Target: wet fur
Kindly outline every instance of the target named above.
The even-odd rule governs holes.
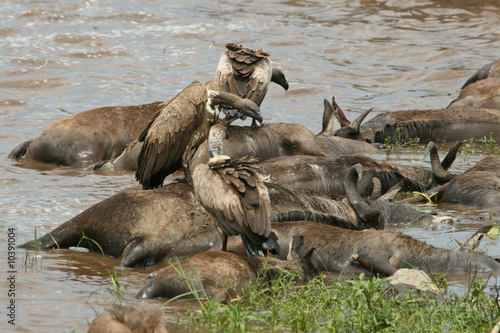
[[[178,270],[181,269],[188,278],[193,283],[198,297],[203,297],[207,296],[213,299],[229,299],[237,295],[250,280],[257,278],[260,270],[265,263],[268,269],[284,267],[284,262],[272,258],[250,257],[243,253],[237,253],[217,251],[203,252],[190,258],[183,259],[178,262],[176,260],[172,261],[170,265],[150,275],[151,279],[136,295],[137,298],[148,298],[163,297],[172,298],[181,295],[185,295],[182,297],[193,298],[192,290],[185,279],[180,276]]]
[[[436,185],[431,168],[424,167],[397,165],[360,155],[330,156],[290,156],[274,158],[263,162],[258,165],[270,176],[270,181],[292,189],[307,190],[317,195],[332,193],[345,196],[344,179],[348,169],[358,162],[366,169],[375,169],[375,176],[382,182],[382,194],[401,181],[405,182],[404,191],[419,191],[423,192]]]
[[[457,99],[451,102],[448,108],[463,107],[469,107],[486,108],[500,110],[500,77],[491,77],[472,83],[463,89]]]
[[[486,158],[480,161],[473,167],[462,174],[457,176],[442,188],[442,193],[439,194],[441,202],[454,203],[482,208],[488,208],[496,210],[500,210],[500,156],[495,156]]]
[[[436,143],[462,141],[470,138],[481,139],[486,133],[490,134],[494,137],[500,137],[500,114],[497,110],[477,108],[466,108],[459,107],[440,110],[415,110],[388,112],[380,114],[360,126],[359,132],[355,133],[350,132],[349,137],[365,140],[377,143],[385,143],[387,139],[390,143],[394,143],[399,140],[404,142],[417,137],[420,139],[419,144],[425,144],[433,141]],[[335,135],[343,136],[343,130],[338,130]]]
[[[161,101],[149,104],[134,106],[125,106],[105,107],[86,111],[58,121],[48,127],[39,137],[24,143],[17,147],[9,154],[10,158],[22,158],[64,166],[77,167],[86,167],[97,162],[116,158],[120,155],[130,142],[138,136],[154,115],[161,107]]]
[[[98,243],[100,248],[90,241],[84,241],[80,245],[97,252],[102,249],[104,253],[122,259],[120,265],[129,267],[138,266],[150,266],[167,256],[192,254],[206,250],[215,242],[220,239],[216,225],[211,217],[201,206],[196,199],[191,187],[186,184],[174,183],[152,191],[132,190],[125,190],[91,207],[37,240],[27,243],[27,247],[37,247],[43,250],[59,247],[64,248],[77,245],[81,238],[82,234]]]
[[[398,232],[368,229],[362,231],[350,230],[309,222],[283,222],[271,224],[278,237],[281,249],[281,259],[288,253],[288,245],[291,238],[296,235],[304,236],[304,244],[300,252],[303,253],[311,248],[316,248],[312,257],[313,264],[321,271],[352,273],[364,273],[369,274],[375,272],[385,275],[389,275],[399,268],[412,268],[416,267],[427,272],[468,272],[469,270],[496,274],[500,273],[500,263],[482,253],[469,253],[437,248]],[[357,261],[351,263],[352,255],[358,255],[360,259],[366,263],[371,263],[372,267],[368,267]]]
[[[109,309],[109,314],[104,314],[99,316],[93,320],[89,327],[88,333],[117,332],[151,333],[168,333],[161,321],[162,313],[159,309],[155,309],[148,311],[142,311],[134,307],[115,304],[114,303],[113,308]]]
[[[194,254],[208,249],[221,238],[213,218],[206,212],[195,198],[193,188],[186,184],[174,183],[157,189],[145,191],[136,189],[125,190],[92,206],[47,234],[21,246],[46,250],[59,247],[66,248],[79,245],[100,253],[101,249],[104,253],[121,259],[120,265],[128,267],[153,265],[166,257]],[[311,211],[322,214],[333,215],[361,228],[383,228],[384,223],[405,222],[413,221],[408,211],[415,211],[408,207],[402,206],[400,215],[389,214],[381,210],[383,219],[377,219],[371,224],[361,220],[347,198],[328,198],[313,196],[303,191],[294,191],[275,184],[267,183],[273,214],[291,211]],[[100,248],[90,240],[81,242],[82,234],[100,244]],[[432,216],[416,212],[426,219]],[[368,204],[380,205],[375,201]]]

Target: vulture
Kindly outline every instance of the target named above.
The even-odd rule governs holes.
[[[271,81],[276,83],[288,90],[289,85],[282,71],[276,68],[272,68],[268,58],[271,54],[263,51],[250,49],[234,43],[229,43],[225,45],[227,49],[222,55],[219,61],[216,73],[216,80],[223,90],[237,95],[245,99],[249,99],[259,106],[260,106],[266,94]],[[222,110],[226,115],[226,119],[229,123],[238,118],[246,119],[246,115],[229,108],[223,108]],[[252,127],[256,127],[255,117],[252,121]]]
[[[204,84],[199,81],[193,82],[165,105],[155,116],[139,137],[139,142],[144,142],[138,158],[136,178],[145,189],[157,188],[162,185],[165,177],[182,167],[185,175],[184,181],[188,182],[192,181],[189,163],[200,144],[207,138],[211,126],[218,122],[218,111],[217,106],[222,104],[238,110],[242,113],[261,122],[262,118],[259,107],[250,100],[243,99],[231,93],[220,91],[215,81],[212,80]]]
[[[210,159],[207,164],[198,164],[193,173],[193,185],[196,197],[217,223],[222,233],[222,250],[227,252],[227,242],[228,236],[240,234],[245,251],[249,257],[258,256],[265,257],[268,251],[274,254],[279,254],[279,248],[276,235],[272,232],[270,219],[271,211],[270,197],[267,188],[263,182],[260,169],[256,167],[257,159],[252,157],[231,158],[224,155],[218,155]]]

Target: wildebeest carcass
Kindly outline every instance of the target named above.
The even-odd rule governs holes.
[[[431,158],[431,164],[432,168],[417,166],[398,165],[375,159],[362,155],[322,156],[310,156],[300,155],[279,157],[262,162],[258,165],[269,175],[269,181],[294,189],[306,190],[317,195],[322,195],[330,193],[345,195],[344,184],[344,178],[349,168],[358,163],[362,165],[365,170],[363,175],[375,177],[380,181],[382,195],[396,184],[403,182],[402,191],[415,191],[424,192],[435,186],[443,184],[450,180],[451,176],[446,170],[451,166],[460,145],[454,146],[443,161],[443,166],[440,162],[436,146],[432,141],[428,148]],[[363,197],[371,195],[374,186],[362,185],[367,192],[362,192]]]
[[[27,243],[21,246],[43,250],[81,246],[109,255],[120,258],[120,265],[129,267],[153,265],[165,257],[191,255],[207,250],[220,239],[216,224],[212,218],[196,199],[192,187],[184,183],[173,183],[156,189],[145,191],[137,189],[125,190],[94,205],[36,240]],[[318,221],[352,229],[383,228],[385,223],[408,222],[415,220],[434,222],[434,216],[416,211],[406,206],[387,203],[379,201],[367,201],[358,194],[357,187],[361,165],[351,169],[346,178],[347,197],[336,199],[310,195],[304,192],[287,189],[276,184],[266,183],[271,201],[271,221],[281,221],[303,219]]]
[[[420,144],[426,144],[432,141],[436,143],[464,141],[471,138],[480,139],[491,136],[496,138],[500,137],[500,111],[491,109],[460,107],[437,110],[414,110],[387,112],[378,115],[363,124],[361,122],[365,115],[363,115],[352,124],[346,119],[341,121],[341,128],[334,134],[339,136],[363,140],[373,143],[402,143],[417,138]]]
[[[399,268],[418,268],[424,271],[433,273],[450,272],[477,272],[493,274],[500,274],[500,263],[483,253],[475,252],[456,251],[438,248],[398,232],[369,229],[361,231],[343,229],[336,227],[310,222],[296,222],[273,223],[272,227],[279,240],[281,257],[285,257],[288,252],[287,248],[291,238],[298,235],[303,236],[304,242],[299,255],[308,251],[312,248],[315,249],[311,259],[316,268],[321,271],[351,273],[357,273],[391,275]]]
[[[79,113],[58,121],[48,127],[41,136],[23,143],[17,147],[9,154],[9,158],[32,160],[64,166],[77,167],[86,167],[97,162],[117,158],[129,144],[132,140],[136,139],[157,112],[165,106],[161,101],[149,104],[134,106],[119,106],[98,108]]]
[[[303,237],[295,236],[291,238],[290,250],[284,261],[271,257],[249,257],[242,253],[211,251],[203,252],[192,257],[170,262],[168,266],[152,273],[147,276],[150,281],[137,293],[136,298],[177,297],[192,297],[193,295],[198,297],[227,300],[236,297],[250,281],[260,278],[265,282],[292,271],[299,273],[303,281],[307,281],[316,275],[316,269],[312,266],[311,256],[315,249],[311,249],[301,257],[297,256],[303,244]]]
[[[377,148],[369,143],[357,140],[351,140],[333,135],[334,112],[325,104],[323,120],[323,129],[319,134],[315,135],[308,129],[299,124],[289,123],[265,123],[255,128],[243,126],[217,124],[211,127],[213,141],[218,145],[220,154],[230,156],[234,158],[241,157],[248,155],[255,157],[262,161],[281,156],[301,155],[328,156],[376,152]],[[142,142],[134,140],[117,159],[99,163],[91,167],[92,170],[102,169],[109,170],[135,171],[137,158],[142,148]],[[198,149],[193,158],[192,167],[199,163],[205,163],[209,160],[208,144],[206,140]]]
[[[430,190],[426,193],[434,199],[439,202],[457,204],[481,208],[487,208],[493,210],[500,210],[500,156],[492,156],[479,161],[475,166],[463,173],[455,176],[450,182],[442,186]],[[420,198],[412,198],[403,201],[413,203],[420,201]]]

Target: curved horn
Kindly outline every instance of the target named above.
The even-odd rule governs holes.
[[[381,182],[378,178],[374,177],[373,179],[372,177],[373,188],[372,193],[369,199],[372,200],[377,200],[381,197],[382,187]]]
[[[455,159],[459,149],[463,144],[465,142],[459,142],[452,148],[450,150],[441,163],[441,165],[444,170],[448,170],[451,166],[453,163]]]
[[[352,123],[352,127],[357,131],[359,132],[359,129],[361,124],[366,117],[373,109],[372,107],[371,109],[370,109],[362,114]]]
[[[434,142],[432,140],[428,145],[425,155],[430,154],[431,165],[434,176],[438,184],[443,184],[451,180],[452,176],[450,173],[443,169],[440,162],[437,148]]]
[[[383,228],[383,222],[380,218],[380,211],[372,208],[367,202],[365,202],[357,190],[357,184],[358,180],[362,173],[363,169],[362,165],[358,163],[350,168],[347,173],[345,181],[345,189],[347,197],[351,205],[358,216],[366,225],[376,228],[376,229]]]
[[[378,198],[377,199],[373,199],[373,194],[371,200],[385,201],[389,201],[393,199],[398,192],[402,189],[405,182],[405,180],[402,180],[394,185],[385,193]],[[374,180],[377,179],[379,178],[374,178]],[[373,192],[375,193],[375,188]]]
[[[366,197],[369,196],[373,189],[372,184],[373,184],[372,180],[374,179],[375,171],[375,169],[371,168],[362,173],[362,175],[357,184],[357,188],[358,192],[362,197]]]

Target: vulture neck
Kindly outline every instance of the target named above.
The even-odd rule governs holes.
[[[218,124],[211,127],[209,134],[208,145],[209,143],[209,158],[215,157],[216,156],[223,155],[222,141],[227,136],[226,132],[227,128],[224,125]]]

